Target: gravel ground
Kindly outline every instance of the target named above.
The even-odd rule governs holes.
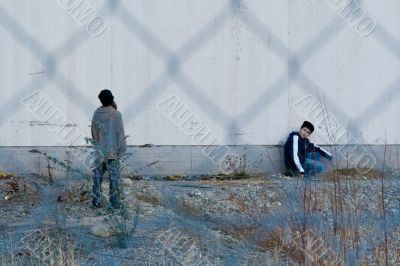
[[[384,179],[383,194],[381,179],[359,177],[355,178],[342,176],[339,183],[326,179],[301,180],[280,175],[236,180],[189,180],[167,181],[122,179],[125,208],[117,212],[106,207],[94,210],[90,205],[90,179],[78,179],[67,183],[58,181],[51,185],[42,177],[33,176],[14,179],[0,179],[1,194],[0,203],[0,264],[50,264],[55,261],[60,264],[101,265],[284,265],[288,263],[301,264],[314,259],[305,247],[296,244],[299,239],[304,240],[305,232],[309,232],[322,239],[324,248],[329,249],[348,264],[378,265],[382,256],[382,248],[387,241],[388,261],[393,265],[400,256],[400,179],[393,177]],[[13,192],[10,183],[16,179],[20,188]],[[108,182],[103,182],[103,193],[107,201]]]

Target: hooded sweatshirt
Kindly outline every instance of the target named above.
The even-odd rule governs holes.
[[[328,159],[332,158],[332,154],[317,145],[312,143],[308,138],[301,138],[298,132],[293,132],[289,134],[289,135],[285,144],[284,149],[285,165],[291,170],[298,173],[304,173],[304,164],[307,157],[307,153],[314,152],[318,152],[324,157]]]
[[[92,137],[94,141],[95,149],[100,151],[105,159],[118,159],[126,150],[126,142],[124,130],[121,113],[115,109],[111,105],[106,107],[101,107],[97,108],[93,115],[91,129]]]

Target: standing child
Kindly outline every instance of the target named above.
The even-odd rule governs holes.
[[[91,131],[94,142],[95,149],[102,154],[102,161],[97,162],[93,177],[93,199],[92,204],[96,207],[100,207],[102,198],[101,184],[105,171],[109,172],[110,186],[109,193],[111,206],[116,209],[120,208],[120,188],[119,183],[120,171],[119,158],[123,155],[126,150],[126,143],[124,130],[121,113],[116,110],[116,105],[111,91],[107,90],[102,90],[98,96],[102,105],[101,107],[97,108],[93,115]]]
[[[304,121],[299,131],[291,132],[288,137],[284,149],[284,154],[285,164],[289,171],[292,176],[297,176],[299,175],[307,177],[314,176],[319,173],[323,172],[325,168],[324,164],[320,160],[321,155],[326,158],[330,160],[332,159],[332,155],[325,150],[309,141],[308,137],[311,135],[314,130],[313,124],[307,121]]]

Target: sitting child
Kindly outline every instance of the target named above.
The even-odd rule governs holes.
[[[284,149],[284,158],[286,167],[288,168],[292,176],[296,176],[300,175],[303,177],[310,177],[323,172],[325,168],[324,164],[320,160],[321,155],[326,158],[330,160],[332,159],[332,155],[325,150],[309,141],[308,137],[311,135],[314,130],[313,124],[307,121],[304,121],[299,131],[297,132],[295,131],[290,133],[285,144]]]

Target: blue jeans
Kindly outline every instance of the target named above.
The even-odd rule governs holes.
[[[102,190],[101,185],[103,180],[103,176],[106,170],[109,174],[110,184],[109,193],[111,206],[114,208],[119,208],[120,204],[119,200],[120,194],[119,180],[120,174],[120,166],[118,160],[106,160],[100,164],[95,168],[93,178],[93,198],[92,202],[94,206],[99,207],[102,201]]]
[[[312,177],[323,172],[325,169],[324,163],[320,162],[321,155],[317,152],[309,152],[311,153],[307,153],[307,157],[305,163],[304,162],[305,177]]]

